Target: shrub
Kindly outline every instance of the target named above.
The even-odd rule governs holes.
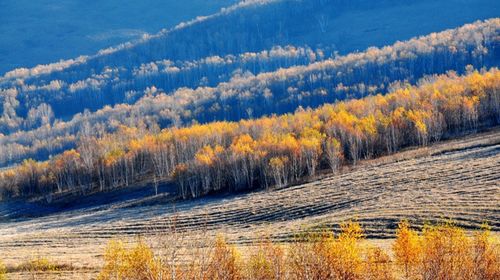
[[[0,261],[0,280],[6,280],[7,278],[6,273],[7,275],[7,271],[5,266],[1,260]]]
[[[379,248],[372,248],[368,250],[365,262],[365,269],[364,274],[367,280],[390,280],[395,279],[393,272],[393,268],[392,265],[391,260],[388,254]]]
[[[477,279],[500,279],[500,244],[498,238],[492,237],[490,231],[489,227],[485,225],[482,231],[475,234],[473,242],[473,260],[474,274]]]
[[[281,246],[274,243],[269,239],[262,240],[248,255],[247,259],[242,258],[237,250],[220,236],[200,255],[187,255],[192,260],[185,263],[179,262],[174,264],[163,262],[156,258],[151,248],[141,241],[129,250],[120,241],[110,241],[104,256],[105,264],[98,278],[102,280],[109,279],[117,280],[138,279],[158,280],[163,279],[237,280],[241,279],[262,280],[301,279],[390,280],[398,278],[408,279],[469,280],[493,280],[500,279],[500,245],[497,238],[491,235],[487,227],[472,236],[467,235],[465,231],[450,223],[434,226],[426,225],[421,233],[411,229],[407,220],[399,224],[392,248],[394,253],[395,263],[383,249],[366,246],[362,229],[358,223],[350,222],[341,225],[341,232],[337,235],[328,231],[299,235],[293,243],[287,246]],[[32,263],[33,267],[43,268],[50,267],[44,259]]]
[[[124,280],[128,279],[133,280],[152,280],[161,279],[162,272],[160,264],[155,258],[153,253],[149,246],[142,241],[139,241],[132,249],[126,249],[122,241],[111,241],[108,245],[104,257],[105,265],[98,277],[98,279],[103,280],[120,279]]]
[[[210,261],[208,268],[207,275],[208,279],[227,280],[233,280],[242,279],[241,270],[239,263],[239,257],[238,253],[235,248],[227,244],[223,237],[219,236],[216,241],[213,252],[211,256]]]
[[[277,245],[274,244],[268,239],[262,242],[258,247],[251,255],[249,259],[247,264],[248,270],[248,278],[257,280],[272,279],[277,280],[282,279],[286,279],[286,264],[284,250]]]
[[[359,241],[363,238],[361,226],[358,223],[352,222],[341,224],[341,232],[337,238],[330,232],[309,235],[305,240],[301,240],[292,245],[291,254],[291,272],[293,279],[357,279],[361,278],[363,269],[362,248]]]

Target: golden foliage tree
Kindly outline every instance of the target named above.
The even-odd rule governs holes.
[[[396,261],[404,270],[404,274],[407,279],[413,278],[422,260],[422,246],[420,238],[417,232],[411,229],[409,224],[407,221],[403,221],[398,224],[398,228],[396,231],[396,239],[393,244],[393,249]]]
[[[360,279],[363,274],[364,266],[362,247],[360,243],[363,237],[361,226],[357,223],[353,222],[350,222],[341,224],[341,232],[338,237],[328,232],[305,235],[305,239],[300,239],[293,244],[290,255],[290,271],[292,279]]]
[[[473,267],[474,267],[472,255],[472,242],[463,229],[461,229],[449,223],[439,226],[425,226],[422,235],[422,264],[420,270],[420,276],[424,279],[473,279]]]
[[[162,279],[163,272],[160,263],[155,258],[153,252],[145,242],[139,241],[133,248],[129,249],[125,248],[124,242],[114,241],[109,242],[104,255],[104,266],[97,279],[104,280],[158,280]]]
[[[1,260],[0,261],[0,280],[7,280],[7,271],[5,266]]]
[[[473,241],[473,267],[474,269],[473,274],[476,279],[500,279],[500,243],[497,237],[491,235],[490,229],[487,225],[483,225],[483,230],[475,234]]]

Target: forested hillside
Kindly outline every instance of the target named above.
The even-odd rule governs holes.
[[[373,46],[380,47],[392,44],[398,40],[406,40],[412,37],[455,27],[479,19],[497,16],[499,8],[492,1],[478,0],[466,2],[454,0],[440,1],[442,12],[453,14],[453,23],[442,14],[443,19],[439,21],[426,21],[426,25],[421,24],[421,16],[435,7],[430,0],[408,1],[383,0],[375,4],[366,0],[347,1],[335,0],[291,1],[280,0],[266,1],[260,0],[241,3],[212,16],[200,18],[139,41],[100,51],[96,56],[83,56],[75,59],[48,65],[41,65],[31,69],[21,68],[9,72],[0,80],[1,88],[5,91],[10,88],[9,95],[12,100],[3,100],[9,107],[13,106],[17,117],[26,118],[30,110],[35,109],[42,103],[50,105],[55,117],[66,119],[86,108],[92,111],[110,105],[125,102],[130,103],[142,96],[147,88],[153,86],[167,93],[184,85],[192,88],[206,84],[213,86],[230,78],[232,70],[239,69],[257,74],[296,64],[302,64],[328,57],[337,52],[343,55]],[[251,62],[240,67],[241,59],[230,59],[234,56],[249,59],[266,50],[270,57],[275,59],[282,55],[271,51],[274,47],[288,45],[322,51],[322,55],[292,54],[291,60]],[[228,57],[233,66],[225,70],[221,77],[206,66],[197,64],[205,62],[209,67]],[[389,20],[389,16],[414,9],[414,13],[404,16],[408,24],[402,25]],[[458,16],[452,13],[457,1],[462,5],[470,5],[470,14]],[[148,74],[163,73],[161,80],[151,80],[143,75],[146,67]],[[399,28],[398,32],[387,32],[387,28]],[[63,96],[55,98],[53,92],[62,92]],[[357,24],[344,21],[346,16]],[[185,68],[196,68],[185,73]],[[9,117],[14,120],[14,115],[9,111]],[[419,9],[424,9],[423,13],[418,13]],[[350,42],[359,42],[354,45]]]
[[[221,191],[236,191],[273,186],[284,186],[315,175],[318,169],[328,168],[334,173],[344,164],[356,164],[358,160],[396,152],[405,146],[424,145],[459,133],[496,125],[500,122],[500,72],[495,68],[487,72],[471,72],[461,77],[452,72],[447,75],[429,77],[417,86],[405,86],[386,95],[378,95],[323,106],[315,110],[298,109],[296,113],[237,122],[218,122],[181,128],[166,129],[157,133],[141,131],[137,128],[120,126],[117,132],[99,137],[84,137],[75,150],[69,150],[47,162],[26,161],[19,167],[1,173],[0,188],[3,197],[26,196],[66,192],[89,192],[127,186],[143,180],[155,185],[160,180],[175,180],[182,198],[195,197]]]
[[[8,136],[0,139],[0,166],[15,164],[26,158],[45,159],[75,145],[78,140],[76,131],[91,131],[97,136],[116,129],[115,123],[125,123],[129,126],[155,126],[156,122],[162,128],[172,124],[178,125],[195,120],[202,122],[218,119],[232,120],[274,112],[289,112],[298,106],[317,106],[323,100],[289,100],[273,109],[265,108],[260,112],[246,109],[255,104],[233,107],[234,97],[227,102],[207,102],[208,111],[200,106],[203,101],[193,102],[185,98],[192,95],[205,97],[221,85],[281,69],[333,59],[374,46],[380,48],[400,40],[452,28],[481,19],[498,16],[500,9],[493,0],[448,0],[436,2],[429,0],[407,1],[383,0],[376,3],[366,0],[347,1],[341,0],[249,0],[224,9],[218,13],[179,24],[174,28],[166,29],[155,35],[148,35],[137,41],[102,50],[96,55],[86,56],[32,68],[21,68],[10,71],[0,78],[0,134]],[[399,79],[416,81],[424,74],[442,73],[451,69],[463,71],[464,65],[471,64],[477,68],[495,66],[491,59],[495,51],[483,52],[496,40],[497,22],[483,30],[485,34],[459,38],[456,42],[467,41],[466,46],[455,54],[462,60],[453,65],[453,50],[433,49],[438,52],[430,57],[429,50],[420,49],[417,53],[413,53],[417,45],[406,50],[386,51],[398,61],[408,55],[428,59],[427,68],[413,69],[404,63],[370,83],[365,76],[356,81],[343,79],[335,80],[316,74],[322,84],[314,84],[315,78],[308,77],[313,82],[305,88],[299,85],[274,85],[265,95],[283,95],[284,90],[299,91],[293,99],[300,99],[305,95],[323,95],[338,85],[354,94],[384,92],[388,84]],[[162,106],[160,117],[148,118],[138,124],[143,112],[125,113],[109,122],[94,119],[88,122],[91,128],[82,129],[82,115],[99,110],[109,111],[108,105],[123,108],[158,94],[176,95],[192,109],[175,102],[169,107]],[[341,74],[351,76],[357,61],[347,61]],[[438,9],[440,20],[428,20]],[[458,34],[448,34],[448,40],[454,40]],[[477,48],[472,57],[462,51],[469,52]],[[444,65],[439,57],[448,55]],[[280,97],[269,102],[281,103]],[[336,96],[325,101],[343,98]],[[431,43],[430,48],[441,48]],[[379,55],[372,51],[369,55]]]
[[[489,116],[475,107],[482,97],[463,101],[469,124],[456,128],[461,121],[447,115],[439,105],[433,105],[433,110],[401,106],[410,114],[399,113],[420,128],[403,136],[393,134],[383,149],[381,143],[361,143],[364,136],[358,135],[351,139],[343,131],[341,136],[323,127],[312,127],[313,131],[288,131],[303,153],[300,157],[262,152],[262,162],[245,159],[239,162],[233,154],[219,164],[225,168],[230,165],[246,174],[221,175],[211,178],[213,170],[194,168],[192,162],[203,147],[209,155],[218,154],[217,145],[227,150],[237,140],[226,129],[235,129],[249,145],[264,136],[239,128],[237,121],[304,111],[309,119],[312,110],[326,104],[352,99],[365,100],[406,89],[419,83],[429,83],[427,76],[452,72],[450,76],[469,74],[475,69],[489,69],[500,65],[500,19],[493,18],[456,27],[457,23],[493,15],[500,8],[491,1],[479,0],[459,4],[470,7],[469,12],[447,18],[443,16],[456,10],[457,0],[442,1],[438,4],[428,0],[409,1],[325,0],[302,1],[276,0],[242,1],[211,16],[197,18],[137,41],[102,50],[98,54],[31,68],[21,68],[10,71],[0,78],[0,166],[21,165],[11,170],[7,169],[2,176],[16,176],[16,180],[5,180],[4,196],[26,196],[80,189],[84,192],[129,185],[143,177],[149,180],[175,179],[181,186],[183,196],[197,196],[221,189],[233,190],[275,185],[286,185],[327,166],[327,147],[341,153],[346,162],[356,163],[358,159],[396,151],[401,147],[438,140],[443,134],[474,129],[479,125],[493,125],[497,105],[494,88]],[[212,122],[227,127],[211,143],[210,149],[200,144],[172,149],[170,144],[163,143],[157,152],[143,151],[146,139],[155,139],[167,131],[173,132],[210,127]],[[363,121],[360,130],[379,130],[377,122],[395,107],[377,117],[372,105],[364,110],[375,118]],[[436,7],[441,8],[443,20],[421,22]],[[277,166],[282,166],[291,174],[270,175]],[[302,137],[312,137],[309,150],[302,149]],[[177,141],[189,135],[169,135],[164,141]],[[405,26],[397,22],[403,12],[412,10],[405,17]],[[211,175],[203,182],[195,178],[204,172]],[[19,169],[30,170],[28,177],[15,172]],[[322,150],[312,154],[319,142]],[[355,114],[361,121],[368,117]],[[441,31],[424,35],[424,31]],[[232,137],[221,141],[228,133]],[[452,25],[455,29],[442,30]],[[423,111],[413,115],[413,110]]]
[[[156,61],[128,70],[121,71],[127,78],[123,78],[108,67],[105,73],[71,84],[55,79],[48,84],[36,86],[36,80],[30,85],[23,84],[3,91],[4,105],[0,125],[5,135],[0,140],[0,164],[14,163],[26,158],[45,159],[49,156],[74,147],[83,137],[96,136],[115,131],[121,124],[131,127],[137,127],[141,131],[188,124],[193,121],[202,122],[258,117],[266,114],[291,112],[300,107],[316,107],[322,104],[348,98],[357,98],[373,94],[387,92],[390,88],[406,82],[414,83],[423,76],[453,70],[463,73],[468,65],[476,68],[497,66],[500,55],[499,19],[478,22],[455,29],[429,35],[381,48],[370,48],[364,52],[328,58],[324,50],[298,47],[275,47],[268,51],[238,55],[216,56],[189,62]],[[102,106],[107,103],[106,98],[110,98],[122,104],[76,115],[69,121],[55,121],[57,114],[52,108],[63,107],[79,108],[80,104]],[[17,116],[19,104],[35,103],[46,100],[30,110],[25,118]]]
[[[1,0],[0,9],[0,171],[0,280],[9,279],[194,279],[340,279],[359,280],[426,279],[497,280],[500,275],[500,31],[500,1],[494,0],[170,0],[116,1],[47,0],[31,4],[25,0]],[[103,43],[94,54],[77,51],[89,47],[86,31]],[[57,62],[37,66],[40,57],[57,52],[65,44]],[[22,57],[23,67],[8,70],[4,62]],[[73,49],[67,42],[82,37],[81,46]],[[121,35],[135,40],[112,46]],[[37,53],[36,47],[45,43],[52,47]],[[6,59],[6,50],[16,50],[16,54]],[[69,20],[67,8],[78,14]],[[53,10],[53,18],[43,15]]]

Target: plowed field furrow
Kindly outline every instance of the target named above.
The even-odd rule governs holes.
[[[210,237],[223,232],[232,243],[250,244],[263,235],[270,235],[278,241],[289,241],[300,232],[329,229],[338,230],[341,222],[350,219],[357,219],[363,226],[368,238],[391,238],[399,220],[408,219],[417,226],[451,219],[459,225],[468,229],[477,229],[486,221],[494,231],[500,232],[500,130],[490,132],[460,140],[451,141],[425,148],[407,151],[391,156],[363,162],[357,166],[340,174],[327,176],[308,183],[281,189],[263,191],[223,197],[211,197],[188,201],[176,201],[175,206],[170,202],[146,206],[128,207],[135,201],[122,201],[109,205],[57,213],[37,218],[11,221],[0,223],[0,249],[3,259],[9,264],[20,263],[35,252],[59,261],[83,267],[99,267],[102,249],[110,238],[115,238],[133,241],[135,236],[150,237],[157,234],[167,236],[174,220],[178,232],[184,236],[184,242],[195,242],[203,232]]]

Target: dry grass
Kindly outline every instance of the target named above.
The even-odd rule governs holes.
[[[47,257],[57,263],[70,265],[79,271],[58,272],[58,279],[76,279],[76,274],[82,279],[90,279],[102,264],[102,253],[109,238],[133,241],[138,234],[147,238],[169,230],[174,222],[181,242],[188,243],[223,232],[230,243],[235,243],[239,246],[251,246],[258,236],[270,235],[275,242],[288,241],[297,233],[305,230],[330,228],[336,231],[340,222],[353,218],[359,220],[369,239],[393,238],[398,221],[406,218],[414,225],[421,226],[426,222],[435,222],[453,218],[458,226],[468,229],[477,229],[486,221],[495,233],[500,231],[500,130],[491,132],[459,140],[441,143],[431,147],[408,151],[392,156],[365,162],[352,170],[347,170],[340,175],[326,176],[313,182],[287,188],[226,197],[214,197],[176,203],[174,211],[172,204],[166,204],[129,208],[120,203],[98,209],[87,209],[61,213],[34,219],[13,221],[0,224],[0,245],[1,257],[8,267],[21,264],[34,254]],[[23,274],[11,274],[11,279],[23,279]],[[384,247],[385,241],[375,241]]]

